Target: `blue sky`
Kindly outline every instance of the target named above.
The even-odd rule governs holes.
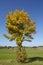
[[[3,36],[4,33],[8,34],[8,32],[7,32],[5,27],[6,19],[5,17],[8,12],[10,11],[14,12],[15,9],[22,10],[20,9],[24,9],[27,13],[28,11],[29,16],[30,14],[30,19],[37,21],[36,22],[36,32],[37,32],[33,37],[35,38],[31,41],[33,42],[28,42],[24,41],[23,44],[25,46],[43,46],[43,0],[0,0],[0,46],[10,46],[8,45],[13,46],[17,45],[16,44],[16,42],[14,41],[10,42],[9,40],[4,37]]]

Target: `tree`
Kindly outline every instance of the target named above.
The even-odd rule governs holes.
[[[17,51],[18,55],[20,61],[24,61],[26,57],[26,54],[24,50],[26,50],[22,47],[22,43],[23,41],[27,41],[31,42],[31,39],[33,39],[32,35],[35,34],[36,30],[35,32],[35,21],[34,20],[30,20],[30,18],[28,14],[28,13],[23,10],[18,11],[20,10],[15,10],[14,13],[10,12],[7,14],[6,19],[7,19],[6,26],[7,30],[10,34],[10,36],[8,36],[5,34],[3,34],[4,36],[5,37],[9,39],[11,41],[16,40],[16,42],[18,46],[18,53]]]

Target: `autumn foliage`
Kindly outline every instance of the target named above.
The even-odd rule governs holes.
[[[35,32],[35,21],[34,20],[30,20],[30,18],[28,14],[28,13],[23,10],[18,11],[20,10],[16,10],[12,13],[13,12],[9,12],[6,16],[7,21],[6,24],[7,31],[12,35],[8,36],[5,34],[3,35],[11,41],[16,40],[17,45],[21,47],[19,48],[21,48],[23,40],[24,41],[30,41],[30,43],[32,38],[33,40],[32,34],[36,33]]]

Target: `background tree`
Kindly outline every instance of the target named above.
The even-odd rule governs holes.
[[[36,21],[30,20],[29,14],[28,16],[28,13],[23,10],[18,11],[20,10],[15,10],[14,13],[10,12],[7,14],[6,18],[7,20],[6,25],[7,31],[12,35],[8,36],[6,34],[2,34],[11,41],[16,40],[16,44],[18,45],[18,53],[17,51],[18,58],[20,61],[24,61],[26,57],[26,53],[24,48],[22,47],[22,43],[23,41],[27,41],[31,42],[31,39],[33,39],[32,35],[35,33],[35,24],[34,26],[35,22]]]

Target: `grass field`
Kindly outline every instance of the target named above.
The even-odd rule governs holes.
[[[5,49],[0,49],[0,65],[43,65],[43,48],[26,48],[27,55],[27,59],[26,62],[22,63],[17,62],[16,59],[16,52],[17,48],[11,48],[7,49],[9,48],[3,48]]]

